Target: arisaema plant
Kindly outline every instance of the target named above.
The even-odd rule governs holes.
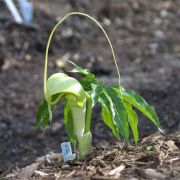
[[[37,113],[36,126],[42,125],[43,129],[52,119],[52,114],[57,104],[58,104],[65,100],[64,115],[64,123],[68,137],[75,150],[79,152],[79,158],[83,158],[90,153],[92,139],[91,130],[91,115],[94,105],[98,103],[102,108],[101,114],[103,122],[112,130],[112,132],[117,139],[123,139],[128,143],[130,136],[130,129],[136,144],[139,138],[138,129],[138,117],[134,109],[137,109],[143,113],[156,126],[160,129],[160,123],[157,115],[153,107],[148,104],[142,97],[132,90],[123,88],[120,83],[120,73],[117,64],[114,51],[110,40],[107,34],[100,24],[92,17],[86,14],[78,12],[73,12],[68,14],[57,23],[50,35],[47,45],[45,58],[44,77],[44,100],[41,102]],[[78,80],[63,73],[56,73],[52,75],[47,79],[47,75],[48,53],[52,37],[55,31],[65,19],[73,15],[78,15],[87,17],[100,27],[106,38],[110,46],[114,62],[116,67],[119,80],[118,85],[109,85],[107,86],[96,79],[95,75],[88,70],[78,66],[71,62],[75,66],[72,72],[81,74],[84,76],[79,80]]]

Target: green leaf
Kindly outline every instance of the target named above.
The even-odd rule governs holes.
[[[83,87],[85,91],[91,91],[92,89],[91,85],[94,84],[98,84],[97,79],[96,81],[95,75],[91,74],[88,75],[80,79],[80,82]]]
[[[41,123],[44,129],[45,128],[49,120],[49,118],[48,105],[46,101],[47,100],[42,100],[39,106],[36,117],[36,121],[35,126],[38,127]]]
[[[122,88],[122,98],[126,101],[134,106],[139,110],[146,116],[158,127],[160,127],[160,123],[157,115],[153,107],[148,104],[142,97],[133,91],[128,89]]]
[[[93,84],[91,84],[91,86],[92,90],[91,90],[90,94],[92,101],[92,107],[97,103],[101,93],[102,93],[104,89],[102,84],[97,84],[99,85]]]
[[[67,100],[64,108],[64,122],[67,134],[68,134],[69,139],[72,144],[74,148],[75,149],[76,149],[76,145],[77,139],[75,135],[74,136],[73,127],[73,121],[72,114],[70,109],[70,105],[68,101]]]
[[[119,131],[117,124],[116,119],[113,118],[114,113],[112,111],[113,105],[111,100],[109,96],[105,93],[101,93],[101,94],[98,100],[102,107],[102,118],[105,124],[110,128],[111,128],[112,131],[115,137],[118,139],[120,138]]]
[[[81,86],[82,85],[85,91],[92,91],[93,89],[92,90],[92,85],[99,85],[102,83],[99,83],[96,79],[95,75],[92,73],[87,69],[85,69],[81,67],[75,66],[77,67],[73,69],[72,72],[77,72],[86,76],[80,79]]]
[[[71,71],[71,72],[78,73],[85,75],[88,75],[92,73],[88,70],[90,69],[86,69],[81,67],[78,67],[78,66]]]
[[[128,118],[129,124],[131,128],[132,132],[135,142],[136,144],[139,138],[138,127],[138,117],[136,113],[132,108],[131,104],[127,103],[128,102],[123,102],[125,108],[127,113],[128,113]]]
[[[129,128],[128,119],[128,115],[125,108],[120,95],[119,96],[119,92],[116,89],[112,88],[106,88],[106,91],[112,102],[111,111],[113,112],[113,116],[114,120],[116,123],[120,133],[125,139],[128,143],[129,139]]]

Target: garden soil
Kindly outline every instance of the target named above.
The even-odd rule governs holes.
[[[176,0],[172,1],[151,0],[103,1],[69,1],[34,1],[34,20],[33,25],[19,25],[15,23],[1,0],[0,3],[0,128],[0,177],[8,179],[28,178],[49,179],[67,178],[112,179],[124,178],[149,179],[178,179],[180,172],[179,168],[180,164],[179,154],[180,108],[180,35],[180,1]],[[97,105],[94,110],[92,123],[93,145],[92,154],[84,161],[76,161],[63,165],[59,147],[61,142],[67,141],[67,136],[64,129],[63,120],[63,105],[59,106],[55,112],[53,122],[43,131],[34,127],[37,107],[43,96],[43,76],[44,54],[49,34],[59,18],[72,11],[79,11],[87,13],[95,17],[104,27],[112,40],[121,74],[121,81],[123,86],[135,90],[145,98],[156,110],[166,135],[158,134],[156,128],[144,117],[139,112],[139,128],[141,139],[138,145],[134,146],[133,142],[128,146],[114,139],[109,129],[103,124],[100,116],[101,110]],[[67,72],[73,67],[64,60],[70,59],[80,66],[89,68],[103,83],[118,83],[117,73],[112,58],[111,52],[107,42],[101,31],[98,27],[87,19],[78,17],[71,17],[57,31],[53,39],[49,53],[48,74],[63,71]]]

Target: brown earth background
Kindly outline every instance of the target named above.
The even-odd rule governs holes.
[[[57,0],[47,1],[49,0],[37,1],[34,0],[34,21],[35,27],[22,26],[14,23],[10,15],[2,1],[0,1],[0,174],[2,174],[10,168],[21,167],[33,162],[38,157],[46,154],[51,151],[55,152],[59,152],[59,143],[67,140],[67,136],[64,130],[63,121],[62,106],[58,107],[55,113],[53,122],[44,132],[34,127],[36,112],[39,103],[43,96],[43,74],[44,54],[48,37],[50,32],[57,21],[68,12],[75,11],[79,11],[87,13],[96,18],[103,26],[109,35],[114,47],[120,69],[123,86],[128,87],[135,90],[139,93],[151,104],[155,107],[161,122],[162,128],[168,133],[177,133],[180,129],[180,37],[180,1],[176,0],[132,0],[94,1],[83,0],[73,1]],[[66,71],[71,67],[63,60],[66,58],[72,59],[78,65],[88,68],[96,74],[97,78],[105,83],[114,83],[118,82],[117,74],[114,66],[110,49],[106,40],[101,31],[91,22],[86,18],[72,17],[61,26],[57,31],[51,44],[48,67],[49,74],[60,71]],[[106,143],[115,141],[111,134],[111,131],[102,123],[100,115],[100,107],[95,107],[93,115],[93,123],[92,127],[93,139],[93,144]],[[141,138],[157,131],[151,123],[144,117],[140,115],[139,129]]]

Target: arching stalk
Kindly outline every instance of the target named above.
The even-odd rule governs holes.
[[[44,72],[44,94],[46,97],[46,89],[47,73],[47,69],[48,59],[49,49],[51,42],[51,41],[56,30],[69,16],[75,16],[73,15],[83,16],[88,18],[94,22],[94,23],[98,25],[103,32],[108,42],[112,53],[113,59],[117,72],[118,78],[118,83],[120,87],[120,72],[119,67],[118,67],[116,58],[112,44],[109,37],[104,29],[98,21],[89,15],[84,13],[78,12],[72,12],[70,13],[69,13],[62,18],[55,26],[51,32],[47,43],[45,55],[45,59]]]

